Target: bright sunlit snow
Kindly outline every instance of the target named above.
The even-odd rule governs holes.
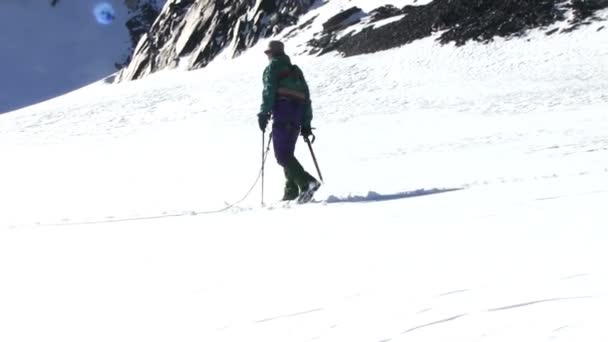
[[[608,232],[608,39],[599,22],[569,34],[548,36],[538,31],[526,37],[461,47],[439,46],[430,38],[390,51],[345,59],[330,54],[319,57],[300,56],[307,32],[287,42],[287,51],[304,71],[311,86],[317,141],[314,146],[325,181],[312,204],[281,205],[283,176],[270,151],[265,177],[265,207],[261,207],[259,182],[247,199],[226,211],[210,215],[202,213],[224,208],[242,197],[253,184],[261,166],[262,137],[256,123],[265,61],[263,42],[235,60],[218,61],[203,70],[161,72],[143,80],[113,86],[100,82],[53,100],[0,116],[0,341],[366,341],[607,341],[608,293]],[[301,140],[296,155],[312,174],[316,174],[310,154]]]

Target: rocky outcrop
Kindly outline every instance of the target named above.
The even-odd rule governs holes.
[[[124,2],[129,12],[129,18],[125,24],[128,30],[131,40],[131,47],[121,63],[115,63],[116,69],[121,69],[127,66],[130,62],[138,42],[150,29],[161,11],[161,4],[165,1],[149,0],[125,0]]]
[[[360,22],[366,15],[359,7],[353,7],[335,15],[322,24],[323,31],[315,34],[319,38],[314,38],[309,42],[309,46],[313,47],[311,53],[321,55],[327,52],[334,50],[338,43],[337,34],[338,32],[342,31],[348,27]]]
[[[572,19],[576,22],[581,22],[594,16],[595,12],[608,7],[608,0],[573,0],[567,7],[573,8],[574,19]]]
[[[320,0],[244,0],[122,0],[129,11],[129,18],[125,24],[131,37],[131,48],[123,54],[123,61],[114,64],[120,71],[115,78],[116,82],[137,79],[161,69],[180,67],[188,70],[204,67],[222,51],[232,58],[262,39],[277,34],[287,27],[292,26],[284,38],[289,39],[311,26],[318,16],[297,24],[299,16],[307,11],[315,3],[315,7],[324,6]],[[443,44],[454,42],[458,47],[470,41],[488,42],[497,37],[508,37],[521,35],[534,28],[547,27],[558,21],[564,21],[568,18],[568,27],[550,29],[546,33],[570,32],[597,19],[596,12],[608,7],[608,0],[435,0],[425,5],[409,5],[402,8],[386,5],[367,13],[355,6],[335,15],[322,24],[323,29],[310,40],[308,53],[318,55],[337,50],[346,56],[376,52],[397,47],[440,32],[438,40]],[[57,0],[50,0],[51,7],[64,3]],[[357,31],[347,29],[356,24],[361,24]]]
[[[204,67],[222,51],[227,51],[233,58],[245,49],[254,45],[259,39],[269,37],[280,32],[286,27],[296,24],[298,17],[309,9],[314,0],[168,0],[151,28],[138,42],[128,66],[121,71],[116,78],[116,82],[137,79],[161,69],[180,67],[190,70]]]
[[[349,9],[337,14],[326,21],[323,25],[323,32],[327,33],[330,32],[334,32],[342,29],[356,23],[360,21],[361,18],[365,16],[364,12],[360,8],[356,7],[353,7]]]
[[[453,43],[459,47],[469,41],[490,42],[496,37],[508,37],[521,35],[533,28],[546,27],[556,22],[565,20],[567,11],[572,10],[574,18],[571,22],[571,27],[562,31],[574,30],[580,25],[588,22],[595,12],[608,6],[608,0],[504,0],[500,1],[490,0],[435,0],[427,5],[413,6],[406,6],[400,9],[393,6],[384,6],[369,13],[367,20],[370,24],[384,19],[397,18],[393,22],[377,27],[369,25],[360,32],[338,36],[339,31],[310,41],[311,53],[326,53],[330,51],[338,51],[347,56],[370,53],[397,47],[430,36],[436,32],[442,32],[438,39],[442,44]]]
[[[592,21],[599,19],[595,17],[595,13],[599,10],[606,8],[608,8],[608,0],[572,0],[572,2],[565,7],[571,8],[573,13],[573,18],[569,21],[572,25],[568,28],[563,31],[569,32],[574,30],[582,25],[588,25]]]

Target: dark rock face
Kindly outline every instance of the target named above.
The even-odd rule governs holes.
[[[570,6],[574,11],[574,21],[581,21],[586,19],[592,17],[597,10],[603,9],[608,7],[608,0],[573,0]]]
[[[353,7],[349,9],[339,13],[332,17],[322,24],[323,28],[323,32],[315,34],[320,37],[312,39],[309,43],[309,46],[313,47],[311,53],[320,55],[333,50],[337,47],[338,41],[335,35],[335,33],[342,31],[348,27],[360,22],[366,15],[359,7]]]
[[[376,22],[381,20],[386,19],[403,14],[404,14],[404,11],[392,5],[386,5],[381,7],[380,7],[370,12],[370,16],[371,18],[370,22]]]
[[[508,37],[521,35],[530,29],[549,26],[557,21],[565,20],[565,12],[571,8],[574,13],[571,30],[592,16],[595,11],[608,7],[608,0],[573,0],[569,3],[563,0],[435,0],[429,4],[420,6],[409,6],[399,9],[389,5],[381,7],[369,13],[369,22],[373,23],[381,20],[403,15],[401,19],[377,28],[370,26],[355,34],[348,34],[338,40],[332,35],[311,40],[309,44],[313,49],[311,53],[338,51],[347,56],[376,52],[389,49],[410,43],[415,40],[427,37],[438,31],[444,31],[438,39],[443,44],[453,42],[458,46],[464,45],[468,41],[490,42],[495,37]]]
[[[442,43],[454,42],[458,45],[464,45],[468,40],[485,41],[491,41],[493,37],[505,37],[522,34],[525,30],[538,27],[544,27],[564,18],[564,11],[559,9],[557,0],[508,0],[499,2],[485,0],[481,1],[461,1],[456,7],[444,6],[440,7],[441,15],[434,28],[449,30],[439,38]]]
[[[336,31],[353,24],[359,22],[360,18],[364,17],[364,13],[359,7],[353,7],[334,16],[329,19],[322,25],[324,32],[331,32]]]
[[[125,59],[122,63],[116,63],[115,65],[117,69],[125,68],[130,62],[136,46],[142,36],[148,32],[160,12],[159,6],[157,0],[126,0],[124,4],[128,5],[130,18],[125,24],[129,32],[131,40],[131,47]]]
[[[571,8],[573,12],[573,18],[569,21],[572,25],[571,27],[564,30],[564,32],[570,32],[574,30],[582,25],[588,25],[592,21],[598,19],[594,16],[596,11],[603,9],[608,7],[608,0],[574,0],[568,5],[566,5],[567,8]]]
[[[235,56],[247,48],[253,46],[259,39],[269,37],[280,32],[286,27],[296,24],[298,17],[309,9],[314,0],[169,0],[150,29],[138,43],[128,67],[122,70],[118,76],[117,81],[137,79],[161,69],[177,67],[179,61],[187,70],[204,67],[221,52],[227,49],[230,56]]]

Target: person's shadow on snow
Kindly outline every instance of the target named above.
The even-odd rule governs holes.
[[[391,194],[381,194],[371,191],[365,196],[352,196],[344,197],[330,196],[322,202],[330,204],[335,203],[350,203],[371,202],[375,202],[395,200],[431,195],[462,190],[464,188],[446,188],[440,189],[434,188],[436,189],[421,189],[413,191],[402,192]]]

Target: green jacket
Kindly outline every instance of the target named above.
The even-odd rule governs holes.
[[[305,103],[305,110],[302,125],[304,127],[310,127],[313,116],[309,89],[303,74],[300,69],[292,65],[290,59],[287,55],[279,55],[272,58],[269,64],[265,69],[263,75],[263,102],[261,106],[261,113],[270,113],[277,97],[278,93],[286,93],[302,99]]]

